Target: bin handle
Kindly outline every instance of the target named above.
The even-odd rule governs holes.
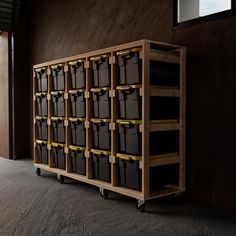
[[[36,143],[41,144],[47,144],[47,142],[45,141],[40,140],[36,140]]]
[[[132,123],[128,121],[119,121],[118,123],[126,125],[130,125]]]
[[[129,55],[132,51],[130,50],[126,50],[128,51],[122,51],[117,53],[117,55],[121,56],[125,56]]]
[[[122,159],[128,160],[132,160],[139,161],[143,158],[140,156],[131,156],[133,155],[130,156],[126,154],[122,154],[118,153],[117,156],[118,157]]]
[[[100,61],[102,58],[102,56],[97,56],[99,57],[91,57],[90,60],[95,61]]]
[[[119,87],[118,90],[128,90],[132,88],[129,86],[121,86],[123,87]]]
[[[94,92],[101,92],[103,90],[100,88],[92,88],[91,91]]]
[[[100,155],[102,154],[102,151],[96,150],[91,150],[92,153]]]

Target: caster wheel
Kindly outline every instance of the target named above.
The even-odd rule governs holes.
[[[41,175],[41,169],[40,168],[36,168],[36,175],[39,176]]]
[[[179,193],[174,193],[172,196],[173,199],[176,199],[181,198],[181,192],[177,192]]]
[[[139,212],[143,212],[145,209],[145,201],[139,200],[137,200],[136,204],[136,208]]]
[[[101,197],[104,199],[107,199],[108,197],[108,190],[102,188],[98,189],[100,190]]]
[[[180,192],[176,193],[175,192],[172,196],[171,194],[171,200],[175,203],[182,203],[184,200],[184,195]]]
[[[64,176],[60,175],[57,175],[57,177],[59,181],[60,184],[64,184]]]

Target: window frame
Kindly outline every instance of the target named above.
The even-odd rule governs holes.
[[[182,22],[178,22],[178,0],[172,0],[173,8],[173,25],[174,29],[176,29],[190,26],[211,21],[217,20],[222,18],[231,16],[236,15],[236,0],[231,0],[231,8],[232,9],[219,12],[204,16],[188,20]]]

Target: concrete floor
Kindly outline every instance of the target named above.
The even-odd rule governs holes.
[[[19,236],[60,235],[99,235],[103,236],[108,235],[131,235],[186,236],[199,236],[203,235],[222,236],[236,236],[236,216],[235,212],[219,210],[214,208],[194,206],[189,203],[182,202],[178,202],[171,200],[155,200],[147,203],[146,212],[142,213],[136,211],[134,200],[114,193],[109,193],[109,199],[105,200],[101,198],[97,188],[89,185],[69,180],[64,184],[59,184],[55,174],[49,173],[42,171],[41,177],[36,176],[32,165],[32,161],[27,160],[15,161],[11,161],[0,158],[0,236],[6,236],[15,235]]]

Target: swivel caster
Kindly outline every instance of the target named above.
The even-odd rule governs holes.
[[[64,176],[63,175],[59,175],[58,173],[57,178],[58,179],[60,184],[64,184]]]
[[[103,199],[107,199],[108,197],[108,190],[104,189],[100,187],[99,190],[101,195]]]
[[[139,212],[143,212],[145,209],[145,201],[141,200],[137,200],[136,204],[136,208]]]
[[[40,176],[41,174],[41,169],[40,168],[36,168],[36,172],[35,170],[37,176]]]

